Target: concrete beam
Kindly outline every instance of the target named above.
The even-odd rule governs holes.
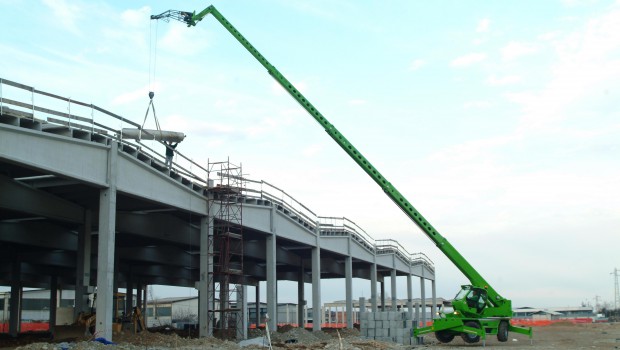
[[[168,241],[187,246],[198,246],[200,231],[185,221],[175,216],[161,213],[154,213],[144,214],[125,212],[117,212],[117,228],[119,235],[126,234],[132,234],[159,240]]]
[[[44,217],[67,222],[79,223],[83,223],[84,212],[83,208],[73,203],[41,190],[36,189],[5,176],[0,175],[0,208],[31,214],[29,215]]]
[[[198,267],[200,262],[199,257],[191,255],[184,250],[178,247],[168,246],[154,246],[152,247],[119,247],[117,250],[121,260],[130,261],[137,261],[171,265],[173,266],[190,267],[188,266]]]
[[[266,261],[266,256],[265,245],[264,241],[257,241],[244,241],[244,255],[254,259]],[[285,249],[281,246],[276,244],[276,258],[279,263],[283,263],[290,266],[295,267],[301,266],[299,255]]]
[[[184,267],[169,266],[164,264],[158,265],[149,264],[145,265],[140,265],[136,264],[131,266],[131,271],[134,276],[138,276],[147,278],[151,277],[155,277],[159,276],[173,278],[178,278],[190,280],[196,278],[198,273],[198,269],[188,269]]]
[[[75,269],[75,264],[76,256],[75,252],[59,251],[24,251],[20,253],[20,259],[25,262],[37,265],[44,265],[50,267],[63,267]]]
[[[0,222],[0,241],[10,243],[55,249],[68,250],[75,250],[77,243],[77,234],[64,227],[47,222],[41,221],[25,221],[20,223]],[[4,195],[2,192],[0,196]]]

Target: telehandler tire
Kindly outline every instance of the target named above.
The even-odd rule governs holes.
[[[497,336],[498,341],[502,342],[506,342],[508,339],[508,321],[501,321],[498,327],[498,331]]]
[[[437,331],[436,333],[435,331],[435,336],[438,341],[442,343],[448,343],[450,342],[454,339],[455,335],[455,334],[449,331]]]
[[[476,334],[465,333],[461,333],[461,336],[463,340],[467,343],[476,343],[480,341],[480,336]],[[479,323],[478,323],[474,321],[468,321],[464,323],[465,326],[473,328],[478,328],[479,330],[480,326]]]

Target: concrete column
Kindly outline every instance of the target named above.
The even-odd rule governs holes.
[[[392,302],[391,303],[391,307],[392,311],[397,311],[397,298],[396,277],[396,270],[392,268],[391,273],[391,298]]]
[[[237,340],[243,340],[247,339],[248,335],[248,316],[247,297],[246,298],[247,290],[247,285],[236,285],[237,293],[237,307],[240,308],[239,315],[238,314],[239,320],[237,330]]]
[[[112,341],[113,303],[114,265],[115,249],[116,198],[116,184],[118,145],[114,140],[111,144],[108,159],[108,188],[100,190],[99,213],[99,233],[98,250],[97,273],[97,294],[96,307],[97,311],[96,326],[96,331],[99,336]]]
[[[360,314],[366,312],[366,299],[364,297],[360,297],[359,300],[359,310]]]
[[[148,329],[149,326],[148,321],[149,316],[148,315],[148,291],[149,285],[147,284],[143,286],[143,303],[142,314],[144,319],[145,325]]]
[[[384,280],[380,282],[380,293],[381,307],[381,311],[386,311],[386,303],[385,286],[385,282]]]
[[[143,286],[141,282],[138,282],[136,285],[136,307],[141,310],[143,302],[142,295]]]
[[[320,316],[318,319],[320,324],[326,323],[325,320],[325,307],[321,307]],[[315,308],[313,308],[313,324],[315,323],[317,318]]]
[[[331,323],[332,319],[331,314],[331,306],[327,306],[326,309],[327,307],[327,323],[329,327],[331,327]]]
[[[209,252],[210,246],[210,237],[213,233],[213,228],[209,223],[209,216],[200,218],[200,250],[198,291],[199,295],[199,337],[207,337],[212,335],[213,324],[210,321],[211,308],[213,304],[211,298],[212,294],[210,290],[211,286],[210,281],[211,274],[210,273],[210,268],[212,268],[212,256]]]
[[[346,291],[346,321],[348,330],[353,328],[353,307],[352,274],[352,258],[353,257],[349,256],[345,258],[345,269]]]
[[[303,322],[303,326],[305,329],[308,319],[308,310],[307,303],[304,303]]]
[[[312,249],[312,290],[313,306],[313,310],[319,310],[321,307],[321,272],[320,251],[319,240],[317,235],[317,246]],[[313,331],[320,331],[321,329],[320,318],[318,322],[313,322]]]
[[[126,291],[125,308],[125,312],[127,316],[131,315],[133,307],[134,301],[133,295],[134,291],[133,279],[133,275],[131,271],[131,265],[126,275]]]
[[[412,318],[413,314],[413,304],[412,299],[413,301],[412,282],[412,275],[408,273],[407,278],[407,310],[409,318]]]
[[[421,318],[423,326],[423,327],[426,326],[426,308],[425,287],[425,281],[423,277],[420,277],[421,297]]]
[[[49,331],[52,336],[55,336],[56,319],[58,303],[58,276],[51,276],[50,285],[50,300],[49,309],[50,307],[49,316]]]
[[[261,323],[260,306],[260,281],[258,281],[255,287],[255,311],[256,317],[255,319],[256,325],[257,330]]]
[[[148,290],[148,285],[143,285],[143,289],[142,290],[143,296],[142,301],[143,299],[142,308],[142,314],[145,321],[145,325],[148,326],[147,321],[147,317],[148,317],[147,313],[148,295],[147,296]]]
[[[436,289],[436,284],[434,278],[432,281],[431,279],[432,295],[432,309],[431,307],[432,314],[431,318],[433,319],[436,317],[437,313],[437,308]]]
[[[2,322],[5,323],[9,314],[9,305],[10,301],[8,297],[7,299],[6,296],[3,296],[2,299],[4,303],[3,308],[0,310],[3,311],[3,317]],[[3,325],[0,329],[3,332],[5,332],[9,330]]]
[[[276,263],[276,238],[275,234],[272,234],[266,237],[266,269],[267,279],[266,283],[267,305],[267,312],[269,316],[269,328],[272,332],[276,330],[278,313],[277,306],[277,286]]]
[[[297,318],[296,322],[298,323],[298,327],[305,327],[304,320],[304,312],[305,304],[304,287],[305,283],[304,282],[305,273],[304,271],[303,258],[300,265],[300,271],[298,281],[298,293]]]
[[[415,305],[415,319],[417,327],[419,327],[421,326],[420,315],[420,303],[416,302]]]
[[[91,210],[85,210],[84,223],[80,228],[78,232],[77,260],[76,267],[75,301],[74,316],[75,319],[80,312],[89,312],[88,288],[86,287],[90,286],[91,254],[91,236],[92,214]]]
[[[370,271],[371,287],[371,296],[370,294],[371,302],[371,312],[378,312],[377,305],[377,267],[376,263],[372,263]]]
[[[10,307],[9,322],[9,334],[13,337],[17,337],[21,329],[21,307],[22,305],[21,300],[22,296],[21,275],[21,262],[14,260],[12,263],[12,277],[10,292],[10,302],[9,309]]]

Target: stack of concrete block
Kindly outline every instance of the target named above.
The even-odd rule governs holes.
[[[380,341],[388,341],[406,345],[415,345],[416,342],[413,336],[413,330],[416,322],[410,317],[408,312],[387,311],[385,312],[360,312],[360,332],[363,337]]]

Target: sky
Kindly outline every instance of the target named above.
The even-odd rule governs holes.
[[[402,194],[435,226],[502,296],[513,300],[513,306],[552,307],[614,301],[613,269],[620,266],[620,109],[620,1],[579,0],[490,2],[476,1],[353,1],[215,0],[211,1],[174,1],[175,10],[200,10],[212,4],[339,129]],[[276,185],[319,215],[349,218],[375,238],[396,238],[409,252],[424,252],[435,264],[438,296],[451,299],[467,280],[379,188],[223,27],[210,16],[191,29],[178,22],[150,21],[149,16],[170,9],[170,1],[0,0],[0,77],[99,106],[142,124],[148,102],[147,91],[154,91],[157,116],[163,128],[188,134],[177,150],[200,164],[228,159],[242,165],[244,176]],[[324,282],[322,301],[344,300],[344,279]],[[296,302],[296,284],[280,283],[279,302]],[[370,282],[356,279],[354,298],[370,295]],[[405,278],[398,280],[397,297],[406,298]],[[145,127],[155,128],[154,119],[147,118]],[[165,288],[154,295],[168,296]],[[416,284],[413,297],[420,297]]]

